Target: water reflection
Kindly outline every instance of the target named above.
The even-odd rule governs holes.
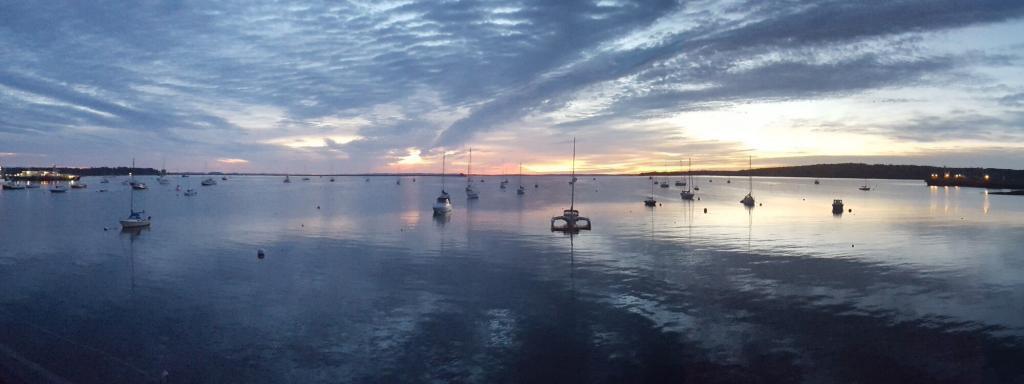
[[[159,220],[150,231],[134,233],[103,232],[122,214],[126,190],[97,195],[71,192],[58,200],[42,194],[0,194],[0,213],[20,220],[0,220],[1,233],[24,241],[6,242],[0,266],[0,343],[50,372],[76,382],[133,382],[157,380],[167,370],[169,382],[553,382],[691,381],[746,382],[1014,382],[1022,379],[1024,323],[1024,264],[1017,249],[1024,239],[1021,198],[931,189],[918,184],[879,181],[877,190],[859,194],[857,180],[830,180],[812,188],[804,179],[757,179],[754,186],[765,205],[752,210],[735,203],[748,187],[718,180],[703,187],[700,201],[681,201],[676,189],[655,190],[662,207],[641,210],[635,198],[651,188],[636,178],[582,179],[578,191],[576,205],[602,226],[581,234],[549,232],[550,215],[561,210],[569,189],[563,178],[537,177],[538,188],[523,196],[483,187],[480,200],[471,203],[456,194],[451,216],[429,215],[440,179],[422,178],[417,183],[365,182],[360,178],[285,184],[274,178],[234,178],[188,200],[156,184],[146,193],[147,209]],[[829,214],[828,203],[839,197],[856,209],[838,221]],[[267,249],[268,258],[252,260],[257,249]],[[57,361],[54,353],[77,358]]]

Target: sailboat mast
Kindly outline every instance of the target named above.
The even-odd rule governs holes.
[[[471,176],[472,156],[472,149],[470,146],[469,153],[469,161],[467,169],[467,182],[471,182]]]
[[[520,162],[519,165],[519,185],[522,186],[522,162]]]
[[[135,160],[133,157],[132,162],[132,166],[130,172],[130,184],[129,182],[130,188],[130,212],[134,214],[134,174]]]
[[[748,176],[749,194],[752,194],[752,156],[748,156]]]
[[[442,164],[442,193],[445,189],[445,175],[446,153],[443,153]]]
[[[576,182],[575,173],[575,165],[576,147],[575,145],[576,139],[574,136],[572,145],[573,151],[572,158],[571,185],[571,199],[570,210],[574,210],[574,198],[575,180]]]

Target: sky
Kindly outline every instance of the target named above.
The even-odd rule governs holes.
[[[474,172],[515,173],[521,161],[526,173],[568,172],[571,139],[576,136],[579,171],[617,173],[675,170],[690,157],[696,169],[740,169],[752,156],[755,167],[855,161],[859,162],[1024,168],[1024,1],[624,1],[297,1],[257,3],[246,1],[45,1],[0,1],[0,165],[117,166],[131,164],[180,171],[363,173],[367,172],[438,172],[443,153],[450,169],[464,171],[472,147]]]

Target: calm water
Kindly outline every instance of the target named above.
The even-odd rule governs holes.
[[[440,178],[422,177],[395,185],[394,177],[321,179],[284,184],[279,177],[239,177],[203,188],[196,178],[173,178],[171,184],[135,194],[138,202],[154,220],[153,228],[136,235],[119,232],[117,220],[128,213],[129,191],[116,179],[105,185],[88,179],[89,189],[53,195],[44,189],[0,192],[0,374],[23,380],[95,383],[160,381],[165,370],[168,382],[844,382],[1023,382],[1024,371],[1024,197],[988,195],[978,189],[931,189],[916,181],[872,181],[872,192],[857,191],[861,181],[760,178],[753,185],[760,206],[748,211],[737,202],[746,192],[746,179],[700,178],[700,202],[681,202],[677,187],[654,189],[662,205],[650,210],[642,205],[651,183],[643,177],[580,178],[576,207],[593,220],[594,230],[571,236],[549,232],[549,220],[569,203],[566,177],[526,178],[527,195],[499,190],[497,177],[475,184],[482,198],[466,203],[462,180],[448,179],[456,210],[446,221],[432,217],[431,205],[440,188]],[[832,216],[831,199],[842,198],[852,213]],[[190,182],[200,196],[182,197],[173,188]]]

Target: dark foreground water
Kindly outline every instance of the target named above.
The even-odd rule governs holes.
[[[549,219],[569,203],[566,178],[526,178],[526,196],[499,190],[495,177],[477,185],[482,199],[466,203],[462,180],[448,179],[456,210],[448,219],[433,218],[430,206],[440,187],[439,178],[406,178],[399,187],[391,177],[283,182],[277,177],[240,177],[202,188],[195,176],[135,194],[140,206],[153,216],[153,228],[136,235],[117,231],[117,219],[127,214],[129,193],[119,180],[57,195],[41,190],[1,191],[0,205],[0,382],[160,382],[184,383],[343,382],[555,382],[915,383],[1024,382],[1024,197],[988,195],[977,189],[931,189],[916,181],[872,181],[872,192],[857,191],[857,180],[756,179],[753,193],[763,205],[747,211],[737,202],[747,190],[745,179],[701,178],[700,202],[682,202],[677,187],[655,190],[663,205],[650,209],[642,206],[650,181],[637,177],[581,178],[576,207],[594,220],[594,230],[573,236],[549,232]],[[191,198],[177,195],[173,186],[190,181],[201,193]],[[837,217],[830,213],[832,198],[842,198],[853,212]]]

